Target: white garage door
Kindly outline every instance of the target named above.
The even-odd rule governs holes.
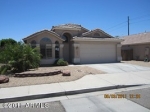
[[[80,60],[82,64],[93,63],[99,63],[112,62],[116,62],[116,44],[100,44],[97,43],[93,44],[80,44],[80,59],[82,60]]]

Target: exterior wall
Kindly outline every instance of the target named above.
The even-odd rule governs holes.
[[[131,50],[132,48],[133,52],[133,60],[142,60],[143,61],[144,60],[146,55],[145,52],[145,48],[149,48],[150,50],[150,44],[139,44],[137,45],[124,45],[122,46],[122,50]],[[148,57],[150,60],[150,53],[148,53]]]
[[[150,48],[150,44],[146,44],[144,45],[137,45],[131,46],[133,49],[133,58],[135,61],[138,57],[139,60],[144,60],[146,55],[145,53],[145,49],[146,47]],[[150,60],[150,53],[148,53],[148,57]]]
[[[76,43],[74,43],[72,47],[73,47],[73,60],[72,58],[73,63],[78,64],[82,63],[80,61],[80,44]]]

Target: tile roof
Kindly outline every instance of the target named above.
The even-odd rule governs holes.
[[[120,43],[123,45],[127,45],[138,44],[146,43],[150,43],[150,32],[147,32],[143,33],[137,34],[126,36],[123,37],[124,41]]]
[[[86,36],[91,33],[98,31],[108,36],[113,38],[113,36],[112,36],[100,29],[96,29],[89,31],[82,34],[82,36]]]
[[[52,30],[56,28],[71,28],[69,29],[73,28],[80,29],[82,28],[86,30],[86,31],[90,31],[89,30],[85,28],[78,24],[74,24],[70,23],[68,24],[64,24],[56,26],[54,26],[53,25]]]
[[[52,31],[48,30],[44,30],[40,31],[28,36],[25,38],[22,39],[25,40],[29,38],[34,37],[36,35],[46,32],[51,33],[58,37],[59,39],[63,40],[63,39],[59,37],[61,36],[56,33]]]

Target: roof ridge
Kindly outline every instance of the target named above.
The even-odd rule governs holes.
[[[87,30],[85,31],[90,31],[84,27],[80,24],[72,23],[67,23],[65,24],[61,24],[54,26],[52,26],[51,30],[55,29],[56,28],[61,28],[62,26],[62,28],[66,27],[71,28],[81,28]]]
[[[150,33],[150,31],[146,32],[143,32],[134,34],[123,36],[121,37],[126,37],[136,35],[148,33]]]
[[[52,27],[63,26],[67,25],[66,26],[72,25],[77,26],[82,26],[79,24],[71,23],[68,23],[64,24],[60,24]]]
[[[97,29],[90,30],[87,32],[82,33],[82,36],[85,36],[89,34],[90,33],[94,32],[98,30],[106,35],[111,36],[109,37],[113,37],[113,36],[107,33],[101,29],[99,28],[95,28]]]

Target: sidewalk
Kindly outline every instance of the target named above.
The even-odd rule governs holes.
[[[49,84],[36,85],[26,86],[15,87],[5,88],[0,88],[0,103],[9,102],[19,101],[37,99],[42,98],[46,98],[58,96],[75,94],[88,92],[92,92],[96,91],[113,89],[127,87],[141,85],[150,84],[150,71],[142,71],[140,72],[135,72],[121,73],[105,74],[91,75],[87,75],[78,80],[69,82],[65,82]]]

